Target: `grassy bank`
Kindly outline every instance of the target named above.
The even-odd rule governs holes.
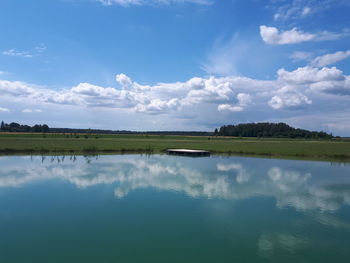
[[[214,137],[168,136],[146,135],[117,135],[51,134],[9,133],[0,133],[0,154],[18,154],[22,153],[37,154],[89,154],[143,152],[144,153],[160,153],[169,148],[185,148],[207,150],[219,154],[237,154],[275,157],[297,159],[334,160],[350,161],[350,140],[344,140],[333,141],[329,140],[312,140],[290,139],[271,139],[219,137]]]

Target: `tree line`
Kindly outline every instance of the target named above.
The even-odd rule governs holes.
[[[332,134],[327,133],[322,131],[321,132],[305,130],[305,129],[294,128],[290,126],[285,123],[246,123],[248,124],[229,125],[225,125],[215,130],[214,134],[218,136],[228,136],[251,137],[269,137],[292,138],[310,138],[319,139],[317,138],[328,139],[333,138]]]
[[[42,125],[36,124],[32,126],[26,125],[22,125],[18,123],[14,122],[8,123],[10,124],[4,123],[3,121],[1,122],[0,131],[5,132],[40,132],[45,133],[49,132],[49,128],[48,125],[44,124]]]
[[[332,135],[325,132],[309,131],[304,129],[294,128],[284,123],[252,123],[233,125],[224,125],[212,132],[190,131],[148,131],[142,132],[123,130],[110,130],[88,129],[57,128],[49,128],[49,126],[45,124],[42,125],[36,124],[32,126],[24,125],[14,122],[8,124],[1,121],[0,132],[29,132],[52,133],[67,133],[100,134],[133,134],[156,135],[176,135],[199,136],[225,136],[248,137],[267,137],[290,138],[298,138],[329,139],[334,137]]]
[[[210,136],[214,134],[212,132],[192,131],[144,131],[144,132],[124,130],[114,130],[92,129],[70,128],[49,128],[47,124],[39,125],[37,124],[33,126],[26,125],[22,125],[14,122],[7,124],[2,121],[0,129],[1,132],[34,132],[51,133],[55,133],[86,134],[131,134],[154,135],[176,135],[199,136]]]

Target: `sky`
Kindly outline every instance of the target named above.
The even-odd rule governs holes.
[[[350,136],[350,1],[346,0],[52,0],[1,0],[0,8],[0,120],[32,125],[45,123],[52,127],[83,128],[148,131],[163,130],[211,131],[223,125],[253,122],[285,122],[295,127],[323,131],[342,136]]]

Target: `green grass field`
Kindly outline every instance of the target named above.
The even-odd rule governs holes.
[[[183,148],[207,150],[215,154],[220,154],[268,156],[272,157],[298,159],[331,160],[350,161],[350,140],[304,140],[300,139],[254,138],[212,137],[203,136],[199,137],[192,136],[124,135],[87,135],[81,134],[77,135],[67,134],[10,133],[9,133],[0,133],[0,154],[94,154],[117,153],[129,153],[133,152],[146,153],[161,153],[170,148]]]

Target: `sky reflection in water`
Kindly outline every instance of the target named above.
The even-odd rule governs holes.
[[[114,210],[124,214],[125,221],[118,223],[128,230],[116,232],[131,235],[126,221],[134,219],[138,230],[136,236],[143,233],[142,221],[137,221],[130,211],[134,209],[142,217],[152,223],[151,229],[157,232],[159,228],[158,224],[169,224],[178,229],[163,234],[172,237],[172,246],[164,246],[163,251],[174,253],[170,247],[175,247],[200,237],[189,251],[192,256],[180,255],[174,257],[178,260],[208,261],[219,254],[222,262],[230,262],[234,260],[252,260],[257,261],[269,259],[289,261],[307,259],[305,262],[320,262],[333,258],[337,255],[338,262],[346,262],[350,255],[346,248],[346,242],[350,242],[350,166],[343,164],[332,164],[324,162],[317,162],[231,157],[192,158],[156,155],[149,156],[129,155],[118,155],[114,156],[84,157],[0,157],[0,196],[3,200],[0,205],[7,217],[15,218],[18,224],[22,222],[17,209],[4,201],[23,192],[43,197],[43,201],[38,198],[33,202],[49,202],[55,193],[73,192],[79,189],[78,195],[88,198],[81,201],[79,197],[56,200],[56,205],[64,209],[65,204],[80,206],[75,216],[82,217],[89,206],[98,208],[100,221],[107,216],[118,221]],[[107,250],[111,260],[129,260],[133,257]],[[153,245],[160,243],[164,238],[160,232],[158,238],[148,236]],[[188,241],[178,236],[179,231],[188,232]],[[56,190],[51,192],[43,192],[47,184],[49,189],[53,184]],[[5,227],[12,224],[2,218],[0,226]],[[153,256],[148,259],[161,261],[165,256]],[[14,207],[24,204],[14,197]],[[198,255],[207,246],[207,255]],[[47,217],[47,213],[39,210],[42,218]],[[110,228],[118,228],[111,221]],[[34,251],[28,251],[29,255],[34,256]],[[8,245],[9,250],[17,245]],[[54,204],[48,210],[55,210]],[[0,237],[0,245],[5,241]],[[66,190],[73,185],[74,189]],[[22,234],[16,233],[19,238]]]

